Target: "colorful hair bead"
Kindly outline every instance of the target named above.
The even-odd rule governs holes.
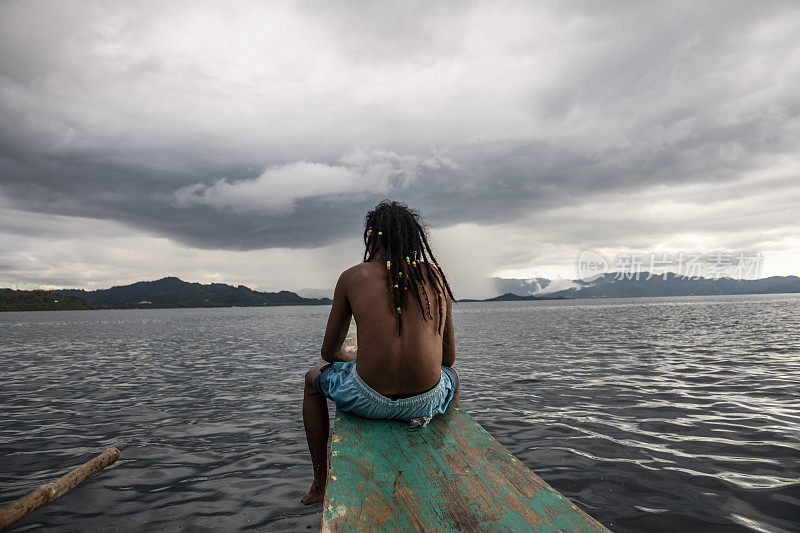
[[[397,307],[397,310],[398,314],[401,314],[401,308],[399,307]]]
[[[402,271],[400,271],[399,274],[400,277],[404,276],[403,275]]]
[[[410,264],[411,262],[409,256],[406,256],[406,260],[407,264]]]
[[[417,262],[415,261],[413,261],[413,267],[417,267]]]
[[[406,290],[407,292],[408,288],[407,286],[406,286],[404,286],[404,290]]]
[[[387,260],[386,265],[387,270],[389,270],[391,266],[391,261],[389,260]]]
[[[380,237],[382,235],[382,231],[379,231],[378,234]]]
[[[442,297],[442,293],[440,292],[438,293],[437,293],[439,297]]]

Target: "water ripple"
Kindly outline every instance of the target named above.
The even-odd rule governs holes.
[[[800,531],[800,403],[796,390],[800,377],[800,297],[790,295],[589,301],[466,303],[455,307],[459,367],[463,381],[462,404],[505,446],[555,487],[615,531]],[[306,508],[299,504],[311,474],[300,414],[302,373],[317,360],[328,307],[288,307],[284,308],[101,311],[0,314],[0,358],[4,368],[0,390],[0,502],[10,501],[111,445],[122,449],[120,461],[58,502],[19,522],[13,531],[175,530],[196,531],[243,530],[281,531],[319,528],[319,508]]]

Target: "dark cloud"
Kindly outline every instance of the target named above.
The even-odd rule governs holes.
[[[753,233],[743,246],[767,246],[758,231],[780,230],[791,248],[799,232],[793,218],[760,194],[765,187],[778,188],[782,197],[796,197],[800,104],[795,82],[800,78],[800,9],[795,2],[717,2],[695,3],[563,2],[548,7],[521,2],[350,4],[345,8],[323,4],[198,3],[188,7],[147,1],[121,5],[60,2],[4,2],[0,12],[0,196],[15,211],[112,221],[151,236],[167,237],[194,249],[315,248],[340,242],[358,232],[365,210],[387,196],[419,206],[434,227],[507,225],[525,233],[535,223],[538,242],[571,247],[655,244],[685,233],[722,236],[719,219],[731,220],[734,210],[747,211]],[[658,214],[639,213],[639,223],[604,225],[605,216],[628,197],[691,204],[686,187],[716,203],[727,184],[736,186],[740,199],[715,210],[717,217],[666,220]],[[534,252],[498,253],[510,263],[487,265],[496,270],[536,259]],[[596,211],[561,218],[560,213],[594,203]],[[23,229],[6,227],[0,233],[20,235]]]

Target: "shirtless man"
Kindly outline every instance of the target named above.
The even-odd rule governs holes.
[[[309,370],[305,376],[303,419],[314,471],[314,479],[310,491],[301,501],[307,505],[323,501],[327,474],[327,444],[329,433],[329,418],[326,398],[331,399],[340,409],[368,418],[405,420],[416,426],[424,426],[438,413],[444,413],[450,401],[459,397],[459,378],[452,366],[455,360],[454,332],[451,311],[453,296],[448,283],[429,246],[426,232],[417,213],[401,203],[384,201],[367,214],[364,234],[365,250],[364,261],[343,272],[338,279],[321,351],[322,359],[328,363]],[[357,355],[342,350],[352,316],[357,324]]]

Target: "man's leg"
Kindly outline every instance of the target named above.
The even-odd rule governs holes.
[[[312,460],[314,477],[309,493],[301,500],[304,505],[323,502],[327,477],[327,445],[329,433],[329,418],[326,398],[314,387],[314,381],[323,364],[308,371],[305,375],[305,381],[303,405],[303,418],[308,445]]]
[[[456,373],[457,379],[457,384],[456,389],[454,393],[453,400],[457,402],[459,401],[460,395],[460,385],[461,381],[460,379],[460,375],[456,369],[452,367],[452,370]]]

